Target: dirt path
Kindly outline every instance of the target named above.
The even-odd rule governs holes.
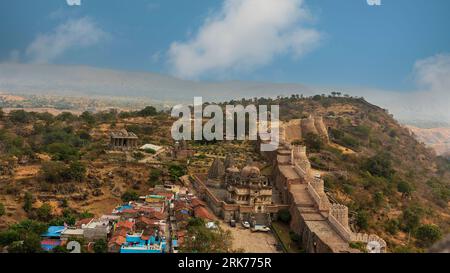
[[[221,222],[221,226],[224,230],[228,230],[231,232],[233,239],[233,250],[242,250],[246,253],[281,253],[276,248],[277,241],[275,237],[272,233],[257,232],[253,232],[238,225],[234,228],[230,227],[228,224]]]

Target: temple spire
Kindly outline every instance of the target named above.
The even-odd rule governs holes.
[[[231,157],[228,153],[227,155],[224,162],[225,169],[226,169],[230,168],[235,167],[235,163],[233,157]]]
[[[220,159],[216,157],[208,172],[208,178],[211,179],[219,179],[223,177],[225,173],[225,169],[224,165]]]

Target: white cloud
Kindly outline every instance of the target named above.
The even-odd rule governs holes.
[[[417,61],[414,67],[416,78],[419,85],[425,88],[433,91],[437,93],[441,93],[450,95],[450,54],[440,54],[435,56],[430,57],[423,60]]]
[[[67,4],[67,5],[72,6],[81,6],[81,0],[66,0]]]
[[[59,57],[69,50],[79,48],[89,47],[99,43],[108,36],[104,31],[97,26],[93,20],[87,17],[85,17],[78,19],[70,19],[55,28],[52,32],[38,35],[36,39],[30,44],[26,51],[26,55],[31,59],[31,62],[38,63],[47,63],[52,61]]]
[[[224,0],[221,11],[217,14],[208,17],[192,39],[185,42],[173,42],[169,50],[169,63],[173,72],[178,76],[186,78],[195,78],[206,73],[214,72],[251,70],[270,63],[276,55],[290,53],[296,58],[300,57],[317,45],[321,36],[318,30],[303,28],[301,24],[310,19],[310,15],[304,6],[304,0]]]
[[[379,90],[353,90],[352,94],[360,95],[362,94],[372,102],[383,107],[388,109],[397,119],[408,122],[413,121],[438,121],[450,124],[450,54],[439,54],[416,62],[413,68],[413,79],[417,84],[416,89],[406,92]]]

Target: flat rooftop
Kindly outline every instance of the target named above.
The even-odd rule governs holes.
[[[132,132],[128,132],[127,130],[123,129],[124,130],[115,131],[111,132],[110,135],[113,138],[127,138],[136,139],[138,138],[136,134]]]

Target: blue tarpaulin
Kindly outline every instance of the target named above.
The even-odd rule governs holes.
[[[47,231],[47,232],[40,235],[43,237],[55,237],[59,238],[61,235],[62,231],[63,231],[67,228],[63,226],[50,226]]]

